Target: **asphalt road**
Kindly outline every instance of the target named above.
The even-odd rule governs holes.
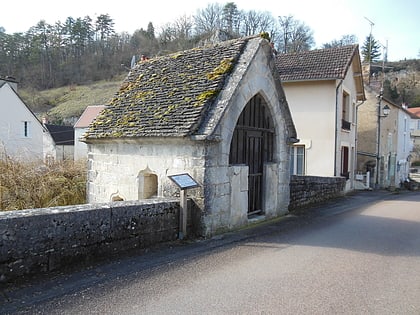
[[[4,289],[0,298],[0,309],[2,314],[416,314],[420,314],[420,192],[405,192],[398,194],[374,191],[358,193],[300,213],[254,227],[207,240],[168,244],[145,253],[123,257],[69,273],[59,273],[32,283]]]

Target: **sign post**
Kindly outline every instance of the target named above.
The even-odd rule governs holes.
[[[200,186],[197,181],[195,181],[188,173],[167,176],[180,188],[180,205],[179,228],[179,239],[183,239],[187,234],[187,215],[188,211],[187,206],[187,201],[186,190],[188,189],[195,188]]]

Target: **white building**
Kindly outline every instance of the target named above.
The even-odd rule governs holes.
[[[354,180],[356,160],[356,140],[357,120],[356,109],[365,99],[359,50],[357,45],[348,46],[286,54],[278,54],[276,60],[285,93],[299,137],[300,141],[294,145],[292,157],[292,173],[299,175],[323,176],[327,177],[342,176],[347,177],[346,190],[354,189]]]
[[[17,93],[17,81],[4,78],[0,80],[0,154],[2,157],[7,156],[21,160],[40,161],[44,161],[51,156],[55,156],[53,139],[48,131],[37,118],[33,112],[29,109]]]

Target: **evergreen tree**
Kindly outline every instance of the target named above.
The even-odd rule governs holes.
[[[380,49],[381,47],[380,43],[374,39],[373,35],[368,35],[362,47],[361,52],[361,53],[363,57],[363,61],[367,62],[371,62],[378,61],[378,60],[381,55]]]

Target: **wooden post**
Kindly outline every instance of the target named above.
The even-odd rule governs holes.
[[[181,189],[180,192],[180,208],[179,227],[179,239],[183,239],[187,234],[187,212],[188,214],[187,207],[187,202],[186,189]]]

